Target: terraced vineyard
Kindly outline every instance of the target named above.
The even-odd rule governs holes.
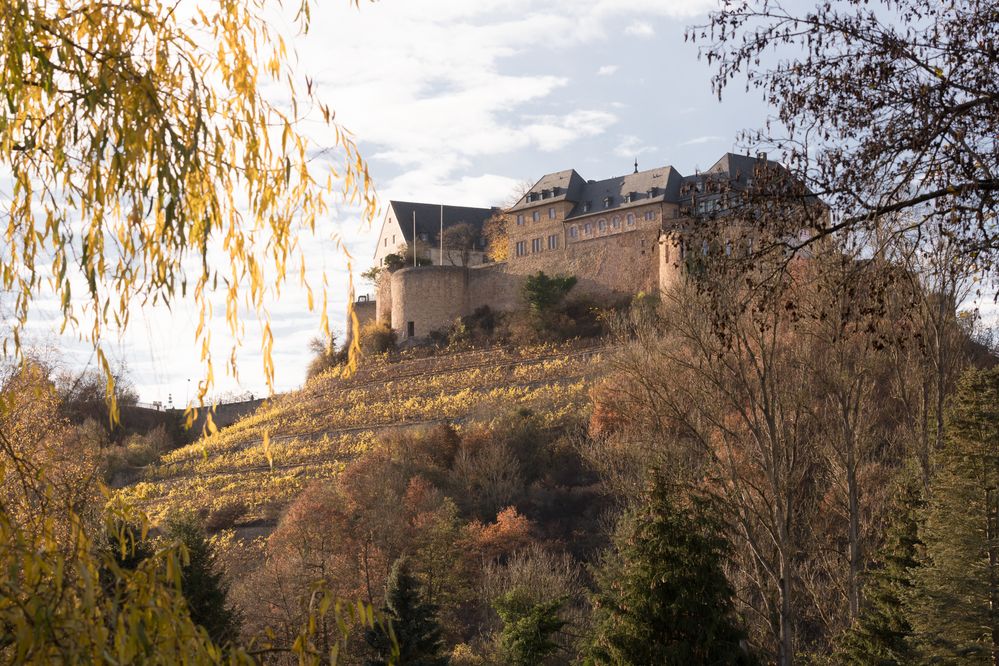
[[[120,491],[147,511],[155,524],[170,510],[181,508],[215,511],[231,506],[246,507],[241,523],[273,522],[286,504],[312,480],[336,475],[345,461],[367,450],[380,430],[447,421],[460,428],[470,422],[487,421],[514,407],[528,407],[553,427],[585,404],[591,380],[601,372],[603,347],[593,344],[486,350],[367,365],[346,380],[332,372],[314,379],[301,390],[279,396],[236,424],[171,453],[141,481]]]

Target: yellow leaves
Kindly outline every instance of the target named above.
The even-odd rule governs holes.
[[[128,307],[135,302],[171,303],[187,296],[187,283],[195,283],[194,299],[202,313],[212,298],[219,261],[233,278],[223,285],[227,299],[226,326],[236,334],[239,328],[238,295],[248,291],[255,314],[265,321],[264,294],[279,293],[296,249],[292,241],[313,230],[332,201],[361,201],[370,220],[376,201],[352,136],[333,128],[342,165],[338,169],[318,168],[306,158],[314,146],[297,130],[298,115],[289,117],[261,96],[258,85],[261,70],[287,89],[291,109],[299,108],[289,52],[282,36],[268,31],[261,4],[251,0],[221,1],[214,7],[196,6],[193,20],[181,22],[171,5],[124,0],[113,13],[83,0],[55,0],[50,3],[14,3],[0,20],[0,73],[8,112],[0,120],[0,160],[13,179],[4,239],[11,252],[0,259],[0,277],[16,304],[11,330],[2,341],[18,350],[32,301],[43,285],[34,257],[51,255],[66,327],[83,330],[94,347],[100,348],[107,326],[128,325]],[[69,235],[58,230],[83,219],[82,252],[69,267]],[[81,308],[68,286],[75,268],[87,276],[87,305]],[[205,344],[211,332],[204,316],[195,333],[207,368],[212,361]],[[326,107],[310,85],[303,108]],[[192,23],[214,39],[204,40],[189,32]],[[224,246],[221,258],[210,252],[216,239]],[[307,24],[307,2],[298,19]],[[310,309],[316,302],[308,288]]]

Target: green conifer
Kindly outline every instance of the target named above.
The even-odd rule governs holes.
[[[442,631],[437,619],[437,607],[424,600],[419,581],[411,574],[407,560],[402,557],[394,563],[386,586],[386,603],[382,610],[391,625],[398,653],[395,662],[391,658],[394,652],[392,639],[386,630],[379,626],[366,632],[366,640],[377,656],[367,662],[368,666],[387,666],[390,662],[411,666],[444,666],[448,661],[443,654]]]
[[[503,628],[500,634],[499,651],[505,663],[511,666],[532,666],[543,663],[545,659],[555,653],[559,646],[552,640],[553,636],[565,626],[566,622],[560,619],[559,612],[564,602],[564,599],[537,602],[527,589],[515,589],[494,599],[493,606],[503,622]]]
[[[896,504],[893,520],[887,529],[884,542],[865,578],[863,607],[860,614],[840,642],[833,662],[853,666],[904,666],[916,662],[916,654],[911,645],[912,628],[907,613],[907,605],[912,597],[912,578],[919,564],[917,559],[919,545],[917,513],[921,507],[917,479],[910,483],[906,483]]]
[[[962,378],[947,417],[947,441],[937,460],[937,471],[933,479],[924,522],[919,535],[925,546],[922,566],[914,576],[915,590],[910,619],[914,630],[915,641],[925,661],[970,664],[992,664],[999,653],[999,535],[997,531],[997,515],[999,507],[999,370],[968,371]]]
[[[590,654],[590,663],[626,665],[751,664],[755,662],[745,646],[744,633],[736,622],[733,606],[733,593],[722,568],[728,546],[706,502],[693,500],[689,508],[681,508],[658,478],[646,504],[619,523],[613,548],[597,572],[598,591],[595,597],[595,635]]]
[[[214,642],[223,645],[235,641],[238,637],[240,620],[239,615],[228,603],[228,586],[223,578],[214,549],[206,536],[200,521],[193,514],[183,513],[172,517],[166,522],[165,537],[185,545],[188,555],[188,560],[181,570],[181,586],[192,620],[206,630]]]

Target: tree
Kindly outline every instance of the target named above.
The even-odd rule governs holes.
[[[134,303],[171,304],[190,297],[201,314],[195,337],[208,370],[196,393],[201,400],[211,391],[210,304],[223,297],[227,305],[227,324],[234,338],[241,338],[237,314],[245,297],[264,322],[264,374],[272,384],[271,336],[264,305],[302,255],[301,235],[312,233],[337,199],[360,203],[370,219],[376,206],[367,170],[350,135],[333,122],[333,111],[319,99],[315,84],[307,78],[303,89],[281,36],[268,25],[272,2],[213,2],[180,12],[174,4],[116,0],[97,5],[83,0],[13,0],[0,7],[0,78],[4,83],[6,107],[0,127],[0,170],[14,182],[4,207],[4,250],[0,255],[0,287],[13,298],[11,328],[2,333],[3,349],[17,353],[32,304],[50,281],[61,305],[64,325],[88,337],[106,378],[114,374],[101,344],[106,327],[127,328]],[[307,115],[328,124],[336,153],[316,162],[314,142],[296,128]],[[299,0],[294,28],[308,29],[311,0]],[[282,95],[263,94],[263,86],[283,88]],[[270,101],[287,99],[287,107]]]
[[[575,286],[577,279],[573,276],[549,276],[541,271],[527,277],[522,288],[522,295],[532,312],[543,315],[551,312],[562,302],[570,290]]]
[[[165,537],[183,547],[186,557],[182,558],[181,577],[181,587],[192,621],[203,627],[214,642],[220,645],[233,644],[239,636],[239,613],[230,606],[228,598],[228,585],[223,578],[215,551],[205,535],[202,525],[193,514],[178,514],[170,517],[166,522]]]
[[[467,222],[463,222],[444,228],[442,245],[449,265],[469,266],[471,255],[479,238],[479,234],[476,228]]]
[[[745,635],[735,618],[732,589],[723,569],[728,546],[721,534],[719,521],[711,516],[711,508],[701,500],[692,499],[689,506],[681,506],[660,481],[655,480],[646,502],[620,520],[614,537],[613,550],[604,559],[596,575],[598,590],[595,595],[595,632],[590,656],[596,664],[676,664],[750,664],[755,662],[743,645]]]
[[[386,603],[383,611],[390,623],[391,633],[379,627],[366,632],[367,641],[378,656],[367,662],[370,666],[382,666],[390,663],[390,658],[394,653],[398,654],[398,663],[416,666],[442,666],[448,662],[443,653],[441,630],[436,617],[437,607],[423,600],[419,582],[410,572],[405,558],[400,558],[393,566],[386,588]]]
[[[916,573],[911,618],[915,640],[924,659],[931,661],[959,661],[970,664],[995,664],[999,656],[999,501],[999,370],[969,371],[962,378],[948,414],[948,430],[944,450],[939,453],[938,470],[934,478],[920,537],[925,546],[923,565]]]
[[[505,663],[515,666],[533,666],[544,663],[545,659],[557,652],[560,646],[552,639],[567,623],[559,618],[559,612],[564,602],[562,598],[536,603],[530,591],[519,588],[510,591],[496,598],[492,604],[504,624],[499,637],[499,652]]]
[[[764,129],[746,134],[747,143],[776,146],[786,157],[786,164],[809,191],[823,198],[838,215],[812,217],[814,235],[787,240],[786,245],[796,249],[841,230],[869,228],[887,216],[903,210],[912,217],[912,228],[928,231],[938,224],[965,257],[974,261],[981,271],[995,271],[999,238],[995,221],[999,206],[999,156],[994,147],[999,130],[999,83],[994,75],[999,63],[999,8],[990,0],[964,0],[943,4],[911,0],[854,0],[817,4],[813,10],[794,11],[770,0],[726,0],[705,25],[689,27],[687,37],[700,45],[700,54],[717,67],[712,83],[718,95],[743,74],[748,86],[761,91],[777,118]]]
[[[918,533],[918,515],[921,507],[920,492],[921,484],[910,482],[904,483],[895,505],[896,512],[886,531],[885,540],[866,576],[864,600],[861,612],[840,641],[834,656],[834,662],[851,666],[904,666],[918,662],[918,656],[911,643],[912,627],[908,617],[908,609],[913,593],[913,576],[919,565],[918,558],[920,543]]]
[[[506,261],[509,257],[510,252],[508,231],[506,218],[500,213],[496,213],[488,218],[484,223],[482,233],[486,242],[486,255],[490,261],[497,262]]]

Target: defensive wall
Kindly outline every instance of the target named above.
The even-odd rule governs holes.
[[[411,267],[384,273],[379,281],[375,315],[379,320],[388,321],[401,340],[427,337],[431,332],[447,330],[457,318],[469,315],[483,305],[500,312],[511,312],[523,307],[521,288],[527,276],[542,271],[549,275],[574,276],[578,281],[569,295],[569,300],[586,299],[599,304],[609,304],[629,298],[640,292],[653,293],[672,280],[678,269],[677,262],[678,254],[671,242],[659,239],[659,232],[653,229],[637,229],[578,241],[556,252],[546,252],[512,261],[470,267],[440,266]]]

